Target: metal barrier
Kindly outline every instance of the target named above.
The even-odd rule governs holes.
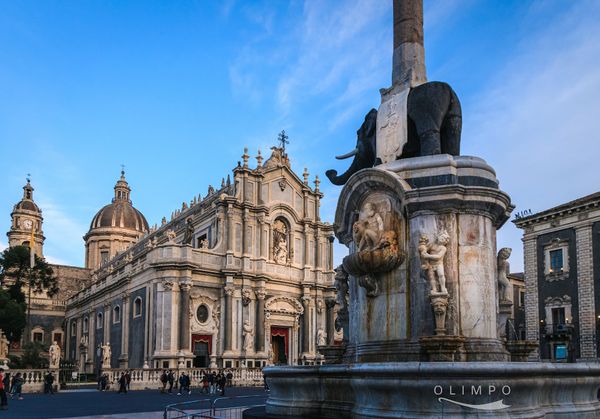
[[[245,404],[242,406],[218,406],[223,404],[227,401],[231,401],[235,402],[244,400],[259,399],[263,401],[266,395],[249,395],[245,396],[219,397],[211,399],[209,398],[166,405],[163,417],[166,419],[194,419],[198,418],[205,419],[237,419],[242,417],[242,412],[247,409],[260,406],[264,406],[264,403]],[[207,408],[202,408],[202,403],[208,403]]]

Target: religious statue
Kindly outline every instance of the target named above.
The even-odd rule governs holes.
[[[49,355],[49,368],[53,369],[60,368],[61,349],[55,340],[51,346],[50,346],[48,351]]]
[[[245,320],[244,323],[243,327],[244,345],[244,349],[247,353],[253,350],[254,343],[253,339],[254,335],[254,331],[252,326],[251,325],[249,320]]]
[[[6,359],[8,358],[9,348],[9,342],[7,338],[3,332],[1,328],[0,331],[0,359]]]
[[[102,364],[102,368],[111,368],[111,350],[110,343],[106,341],[106,344],[102,345],[101,350],[102,348],[102,360],[103,358]]]
[[[273,253],[275,262],[279,264],[286,264],[288,259],[287,236],[287,228],[283,221],[279,220],[275,220],[273,227],[273,236],[274,242]]]
[[[511,254],[512,250],[511,248],[503,248],[498,252],[497,259],[497,278],[499,290],[499,300],[503,302],[512,302],[511,296],[510,296],[512,288],[507,276],[510,272],[510,269],[508,260]]]
[[[367,250],[374,250],[379,244],[382,232],[384,227],[382,218],[376,210],[374,204],[367,202],[364,207],[364,211],[362,211],[359,217],[359,220],[354,223],[353,228],[353,239],[358,251]]]
[[[324,346],[327,344],[326,341],[327,334],[326,333],[322,328],[319,328],[317,332],[317,345],[320,346]]]
[[[171,229],[170,229],[166,231],[166,236],[168,240],[169,243],[174,243],[174,240],[176,236],[176,233]]]
[[[183,239],[183,244],[187,245],[191,245],[194,232],[194,228],[192,219],[191,217],[187,219],[186,224],[186,228]]]
[[[336,303],[340,305],[339,311],[346,310],[348,309],[348,296],[349,290],[348,279],[348,275],[340,264],[335,270],[335,277],[334,286],[337,292],[336,297]]]
[[[429,245],[429,239],[423,234],[420,239],[418,249],[421,261],[421,269],[426,273],[431,289],[431,294],[447,294],[446,281],[443,263],[450,237],[446,231],[442,231],[438,235],[435,243]]]

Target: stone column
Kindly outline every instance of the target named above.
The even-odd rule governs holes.
[[[310,310],[312,297],[305,295],[301,298],[304,306],[304,312],[302,316],[303,318],[303,336],[302,349],[303,355],[308,355],[310,352],[310,338],[311,334],[310,319]]]
[[[264,289],[262,288],[256,291],[257,301],[257,311],[256,322],[255,326],[257,343],[258,343],[257,348],[258,352],[265,352],[265,298],[266,294]]]
[[[334,307],[336,303],[335,299],[326,299],[326,313],[327,325],[326,323],[327,343],[329,345],[333,345],[334,343],[335,326],[334,311]]]
[[[538,280],[537,257],[537,238],[531,236],[527,237],[527,231],[523,240],[524,252],[525,288],[525,309],[526,331],[526,340],[539,341],[540,337],[540,325],[538,295]],[[539,360],[540,354],[539,349],[529,357],[530,361]]]
[[[592,360],[596,358],[595,313],[593,268],[592,241],[592,224],[587,224],[576,229],[576,239],[578,286],[579,312],[578,313],[579,320],[580,360]]]
[[[392,85],[402,84],[408,87],[427,82],[425,65],[423,31],[423,7],[422,0],[394,0],[393,5],[394,41],[392,79]]]
[[[180,351],[188,353],[190,352],[190,318],[189,314],[190,308],[190,291],[191,285],[189,282],[179,283],[180,293],[180,318],[179,325],[180,329],[179,338],[179,347]]]
[[[234,289],[233,285],[228,285],[224,287],[225,297],[225,314],[224,335],[223,339],[224,343],[224,351],[232,351],[232,325],[233,295]]]
[[[107,303],[104,306],[103,316],[104,326],[103,324],[104,332],[103,334],[104,338],[104,342],[110,342],[110,332],[111,316],[112,314],[111,309],[111,305]]]
[[[121,345],[121,354],[119,360],[119,368],[128,368],[128,357],[129,323],[129,308],[130,294],[125,292],[122,296],[121,325],[122,330]]]
[[[226,218],[227,216],[227,253],[234,253],[234,227],[233,212],[233,208],[232,204],[228,204]]]

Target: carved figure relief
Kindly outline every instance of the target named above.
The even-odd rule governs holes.
[[[498,252],[497,259],[497,278],[499,290],[499,300],[502,302],[513,302],[510,296],[512,288],[507,276],[510,272],[510,269],[508,260],[511,254],[512,248],[503,248]]]
[[[379,295],[378,274],[388,272],[394,269],[404,261],[405,255],[399,246],[397,229],[399,223],[395,214],[390,211],[384,213],[378,205],[390,204],[388,202],[375,203],[370,201],[363,204],[363,208],[352,228],[352,235],[356,248],[356,252],[344,258],[343,267],[346,272],[356,276],[361,287],[365,288],[369,297],[373,297]]]
[[[244,345],[244,350],[247,352],[253,351],[254,341],[253,339],[254,335],[254,330],[252,326],[251,325],[249,320],[245,320],[244,323],[243,327]]]
[[[442,231],[437,235],[435,243],[430,244],[427,236],[423,235],[420,237],[418,249],[421,262],[421,268],[425,273],[431,288],[431,294],[447,294],[446,282],[446,278],[444,270],[444,259],[450,239],[449,235],[446,231]]]
[[[194,231],[194,228],[192,219],[191,217],[186,220],[186,227],[182,243],[186,245],[191,245]]]
[[[2,330],[1,328],[0,330],[0,359],[7,359],[8,355],[9,347],[9,342]]]
[[[244,306],[248,306],[251,300],[252,291],[248,288],[244,288],[242,291],[242,303]]]
[[[169,229],[168,231],[167,229],[166,236],[169,243],[174,243],[174,240],[176,236],[176,234],[173,230]]]
[[[288,257],[288,246],[287,239],[288,233],[286,224],[281,220],[277,219],[273,224],[273,253],[274,259],[277,264],[286,264]]]

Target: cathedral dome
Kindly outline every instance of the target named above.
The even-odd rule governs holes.
[[[147,233],[150,229],[147,221],[143,214],[133,206],[129,197],[131,191],[124,177],[124,172],[121,172],[121,177],[117,182],[115,186],[115,196],[111,203],[99,210],[92,220],[90,226],[90,230],[106,227],[111,227],[128,229],[143,233]]]
[[[41,211],[37,205],[33,200],[33,192],[34,190],[30,183],[30,179],[27,179],[27,184],[23,188],[24,192],[23,199],[16,204],[13,209],[14,211],[23,210],[41,212]]]

